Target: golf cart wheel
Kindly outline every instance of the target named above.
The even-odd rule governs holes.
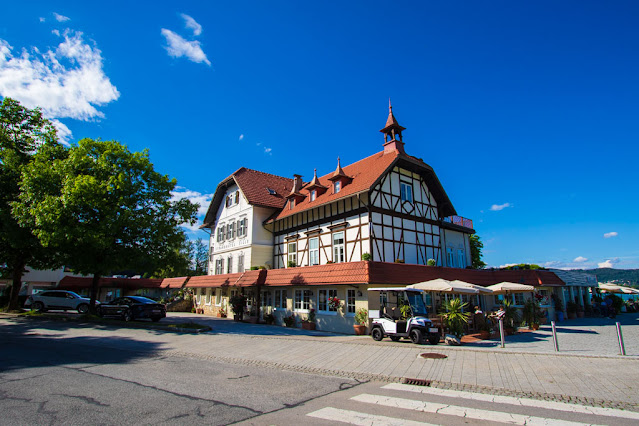
[[[431,335],[428,337],[428,341],[430,343],[428,344],[435,345],[439,343],[440,339],[439,335]]]
[[[417,329],[413,329],[410,333],[410,338],[413,344],[423,344],[423,335],[421,330]]]
[[[397,336],[390,336],[390,338],[393,342],[397,342],[400,341],[401,338]]]
[[[380,341],[383,339],[384,335],[382,330],[378,327],[377,327],[373,329],[371,333],[372,338],[376,341]]]

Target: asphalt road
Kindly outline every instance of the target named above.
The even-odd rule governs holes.
[[[316,398],[355,386],[357,382],[345,379],[229,364],[194,358],[161,355],[161,349],[150,342],[136,342],[115,332],[112,338],[95,340],[75,332],[76,324],[49,323],[45,326],[53,333],[29,332],[29,324],[0,328],[0,425],[31,424],[228,424],[307,403]]]

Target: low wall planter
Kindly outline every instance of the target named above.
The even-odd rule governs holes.
[[[367,327],[365,325],[355,324],[357,325],[353,325],[354,331],[356,335],[365,335]]]
[[[316,328],[316,324],[311,322],[302,322],[302,329],[309,330],[315,330]]]

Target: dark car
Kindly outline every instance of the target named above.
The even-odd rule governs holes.
[[[165,305],[148,298],[139,296],[128,296],[117,298],[109,302],[104,302],[98,307],[98,316],[115,316],[120,317],[126,321],[130,321],[136,319],[150,319],[155,322],[166,317],[166,309]]]

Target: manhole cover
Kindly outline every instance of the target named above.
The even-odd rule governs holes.
[[[422,356],[420,357],[427,359],[442,359],[447,358],[447,355],[442,354],[438,353],[423,353],[419,355]]]

